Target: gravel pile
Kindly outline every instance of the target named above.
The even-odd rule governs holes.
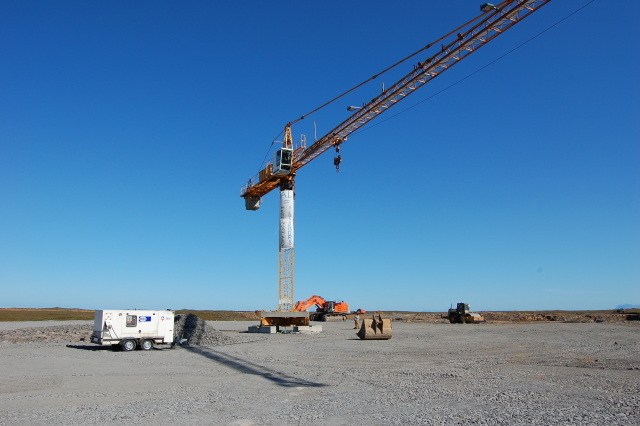
[[[193,314],[180,314],[175,316],[174,323],[174,331],[175,341],[178,342],[184,338],[183,344],[191,346],[213,346],[225,344],[236,343],[233,337],[225,335],[221,332],[208,325],[205,321]]]

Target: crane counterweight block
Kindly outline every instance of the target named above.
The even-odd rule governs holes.
[[[256,197],[248,196],[243,198],[245,198],[245,206],[246,210],[256,211],[260,208],[261,198],[262,197]]]

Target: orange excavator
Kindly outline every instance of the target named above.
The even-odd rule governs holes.
[[[302,312],[315,305],[316,307],[316,311],[309,314],[309,320],[314,321],[346,320],[347,315],[353,313],[361,314],[367,312],[360,309],[354,312],[351,312],[347,303],[343,301],[339,302],[335,301],[327,301],[321,297],[316,295],[314,295],[305,300],[296,302],[292,310],[295,311]]]

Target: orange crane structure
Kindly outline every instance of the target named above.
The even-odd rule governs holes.
[[[276,151],[273,162],[269,163],[240,190],[240,194],[245,200],[246,210],[259,210],[261,198],[276,188],[280,189],[280,230],[278,311],[292,311],[294,300],[294,246],[293,242],[294,192],[294,182],[298,170],[331,148],[335,148],[339,152],[339,147],[353,133],[449,69],[462,60],[550,2],[552,0],[506,0],[497,4],[485,3],[480,6],[481,14],[477,17],[426,46],[414,54],[367,80],[371,80],[414,55],[432,48],[437,49],[432,55],[414,65],[411,71],[372,100],[360,107],[347,109],[355,112],[329,132],[308,146],[304,142],[294,148],[291,126],[320,108],[285,125],[283,146]],[[338,167],[341,160],[339,153],[333,163]]]

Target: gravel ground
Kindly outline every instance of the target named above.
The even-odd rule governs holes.
[[[391,340],[361,341],[355,335],[351,322],[322,323],[323,333],[266,335],[244,333],[253,322],[208,322],[196,345],[134,352],[117,352],[88,343],[92,322],[82,321],[0,323],[0,424],[104,424],[112,422],[170,424],[271,425],[505,424],[514,425],[636,425],[640,424],[640,323],[546,323],[462,325],[394,322]]]

